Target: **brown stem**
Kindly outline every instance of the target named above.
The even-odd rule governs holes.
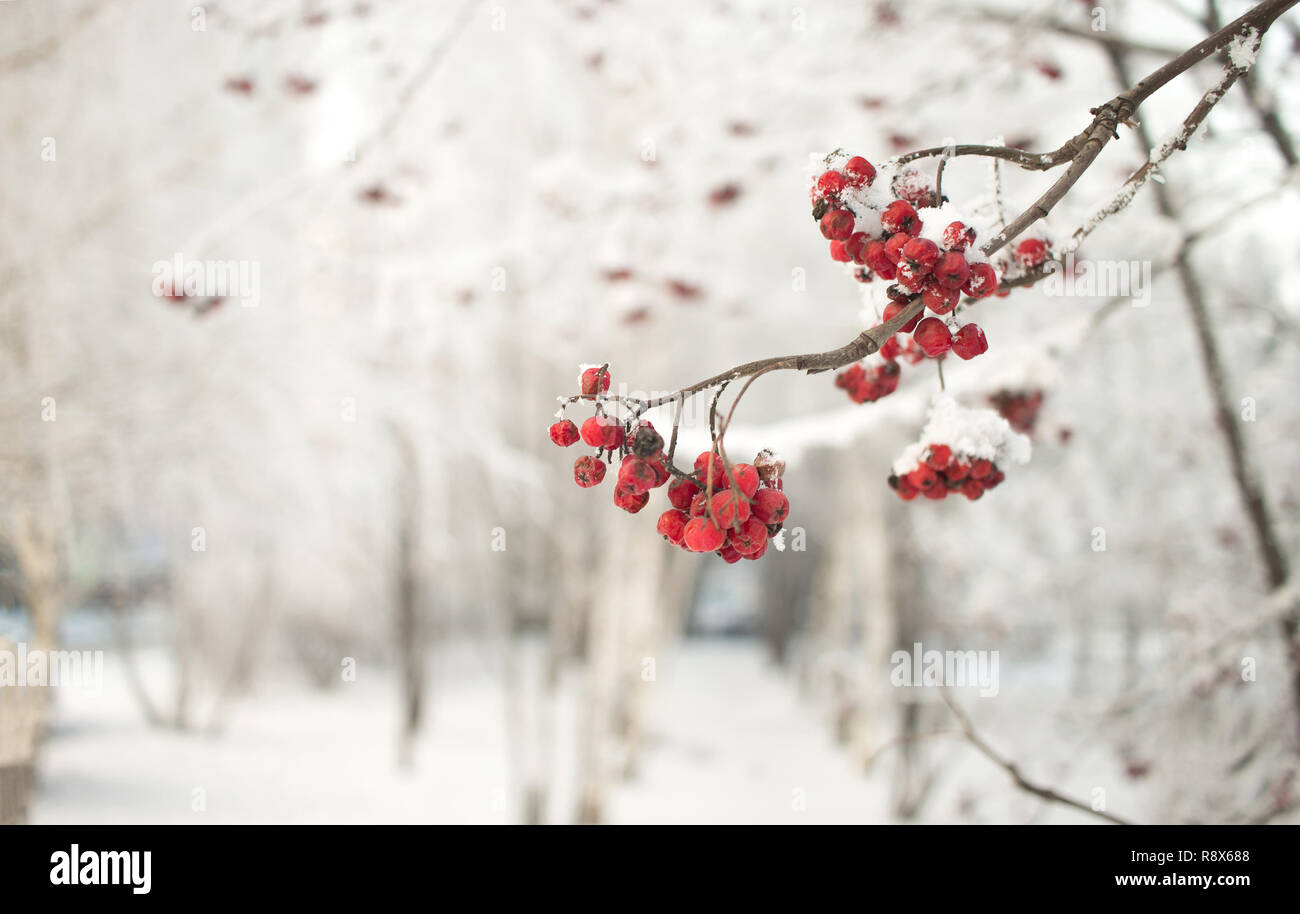
[[[1280,15],[1300,0],[1267,0],[1162,66],[1105,104],[1093,109],[1094,119],[1088,127],[1055,151],[1040,155],[998,146],[964,145],[935,147],[910,153],[893,160],[896,165],[926,157],[975,155],[1007,160],[1033,170],[1046,170],[1068,162],[1067,171],[1039,199],[980,248],[987,255],[997,252],[1037,220],[1046,216],[1091,165],[1108,142],[1118,136],[1118,126],[1128,123],[1140,104],[1174,78],[1252,29],[1261,36]],[[881,345],[924,308],[920,295],[913,295],[906,308],[889,321],[863,332],[844,346],[824,352],[767,358],[742,364],[667,395],[639,403],[641,412],[756,373],[778,370],[796,370],[814,373],[843,367],[878,351]],[[1107,46],[1115,54],[1114,45]]]

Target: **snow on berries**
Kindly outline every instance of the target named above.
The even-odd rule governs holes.
[[[834,381],[856,403],[872,402],[897,390],[901,378],[900,355],[907,355],[913,364],[924,358],[941,358],[950,352],[965,360],[986,352],[989,344],[980,326],[956,318],[973,301],[999,293],[1000,269],[1022,271],[1025,261],[1020,252],[1000,258],[998,268],[976,247],[977,229],[947,200],[940,201],[919,169],[887,164],[881,168],[888,180],[878,179],[876,169],[864,158],[836,152],[826,156],[812,179],[813,214],[829,244],[832,260],[848,264],[855,279],[868,283],[877,278],[893,283],[886,288],[883,321],[888,322],[911,307],[919,295],[922,307],[879,350],[885,364],[859,363],[839,372]],[[1050,247],[1039,239],[1030,239],[1026,254],[1038,265],[1050,254]]]
[[[974,501],[1004,480],[1003,466],[1027,463],[1031,452],[1030,439],[1017,431],[994,409],[961,407],[951,396],[940,394],[932,401],[929,419],[918,440],[904,449],[894,462],[888,483],[903,500],[910,501],[920,496],[937,501],[955,493]]]

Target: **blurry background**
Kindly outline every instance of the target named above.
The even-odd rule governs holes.
[[[1289,124],[1300,123],[1296,16],[1269,32],[1257,68],[1164,171],[1165,213],[1149,189],[1090,238],[1080,256],[1152,263],[1150,305],[1024,290],[979,305],[991,352],[948,372],[949,390],[974,406],[1000,394],[1035,440],[1034,459],[981,501],[899,502],[884,483],[892,457],[916,435],[938,381],[920,365],[886,401],[855,407],[826,375],[769,374],[748,392],[727,442],[734,460],[772,446],[789,460],[785,486],[805,546],[734,566],[670,549],[654,531],[663,496],[634,518],[611,508],[611,483],[582,491],[544,430],[582,363],[605,363],[626,391],[670,391],[748,359],[838,347],[875,318],[808,218],[809,156],[839,147],[874,160],[952,139],[1055,149],[1119,88],[1117,64],[1141,76],[1246,8],[1225,0],[1078,2],[494,0],[155,3],[142,0],[11,0],[0,10],[0,638],[36,649],[103,650],[103,676],[88,688],[0,688],[0,819],[39,822],[1085,822],[1096,818],[1031,796],[962,738],[938,691],[889,685],[896,648],[999,651],[1000,693],[954,692],[984,738],[1034,780],[1134,821],[1294,821],[1298,717],[1282,620],[1297,594],[1264,560],[1215,408],[1228,402],[1274,545],[1290,564],[1296,546],[1300,223]],[[1050,220],[1062,235],[1111,194],[1146,154],[1131,130],[1111,146]],[[157,295],[154,265],[177,259],[237,264],[251,284],[224,295]],[[1219,73],[1209,63],[1164,89],[1139,115],[1155,139],[1169,133]],[[1201,284],[1223,377],[1213,386],[1175,266],[1182,258]],[[987,160],[952,163],[944,187],[957,203],[989,194]],[[1005,171],[1006,196],[1018,211],[1056,176]],[[685,463],[705,442],[706,398],[685,416]]]

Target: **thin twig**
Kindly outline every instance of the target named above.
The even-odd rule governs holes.
[[[945,688],[940,691],[943,699],[957,720],[965,739],[982,754],[1007,772],[1018,788],[1049,802],[1067,806],[1100,818],[1117,825],[1127,825],[1133,823],[1103,810],[1098,810],[1080,801],[1062,794],[1054,789],[1031,781],[1024,776],[1016,763],[998,753],[978,734],[968,716],[956,703]]]

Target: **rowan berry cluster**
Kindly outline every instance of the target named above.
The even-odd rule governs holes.
[[[714,552],[730,565],[742,559],[757,560],[766,553],[769,542],[779,534],[789,513],[789,500],[782,490],[781,476],[785,464],[768,450],[757,455],[753,464],[738,463],[727,467],[715,451],[705,451],[696,458],[693,476],[676,479],[669,487],[668,496],[672,506],[659,517],[658,532],[671,543],[691,552]]]
[[[813,214],[830,245],[831,258],[856,265],[853,276],[867,283],[877,277],[893,282],[886,291],[889,302],[881,315],[886,322],[906,310],[918,294],[926,307],[880,348],[886,364],[871,368],[855,365],[837,375],[836,382],[856,403],[871,402],[896,390],[899,379],[898,356],[906,351],[916,361],[923,357],[940,358],[950,352],[965,360],[987,352],[987,339],[977,323],[956,324],[954,314],[963,294],[974,300],[996,294],[1000,281],[998,272],[974,246],[977,231],[961,219],[943,219],[947,214],[934,190],[914,171],[902,171],[891,179],[889,191],[873,187],[877,172],[870,162],[858,155],[847,159],[837,152],[825,160],[830,167],[815,178],[812,189]],[[1033,241],[1043,249],[1035,267],[1047,256],[1042,241]],[[906,344],[898,341],[901,334],[911,335]],[[926,221],[935,223],[927,231]]]
[[[955,454],[948,445],[934,444],[928,447],[922,460],[911,470],[903,475],[891,474],[888,481],[901,499],[909,501],[920,495],[937,500],[959,493],[974,501],[987,490],[994,488],[1006,477],[991,460]]]
[[[657,531],[671,543],[692,552],[714,552],[730,564],[744,558],[755,560],[765,554],[769,541],[779,534],[789,511],[789,502],[781,487],[785,463],[765,449],[756,456],[753,464],[726,465],[718,449],[700,453],[690,474],[676,470],[664,450],[664,439],[646,419],[617,419],[604,414],[602,400],[611,383],[606,367],[581,369],[579,394],[565,402],[596,401],[596,413],[579,425],[563,417],[549,427],[550,438],[557,446],[569,447],[580,440],[597,452],[576,458],[573,477],[578,486],[588,488],[601,484],[614,457],[620,458],[614,494],[614,505],[634,515],[647,505],[651,491],[673,480],[667,492],[671,507],[658,518]]]
[[[907,447],[894,463],[888,482],[902,500],[910,501],[920,496],[935,500],[959,493],[974,501],[1004,480],[1003,465],[1028,462],[1031,446],[1028,438],[1013,429],[1006,419],[991,409],[961,407],[951,396],[940,394],[933,399],[929,419],[918,441]]]

